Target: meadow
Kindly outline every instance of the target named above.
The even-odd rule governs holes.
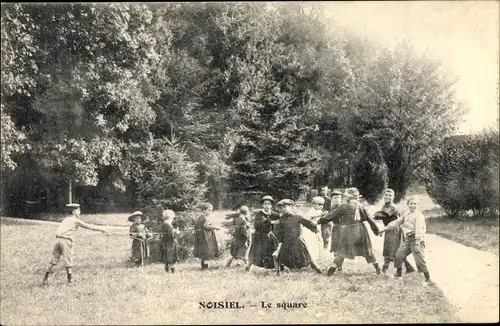
[[[175,274],[165,274],[162,264],[148,264],[143,269],[132,267],[128,259],[131,240],[125,236],[109,235],[80,229],[77,234],[75,248],[74,286],[66,284],[64,266],[58,265],[50,279],[50,286],[43,288],[41,283],[50,255],[56,224],[41,221],[1,219],[1,325],[108,324],[224,324],[247,323],[419,323],[456,322],[455,309],[446,299],[438,287],[422,287],[422,277],[413,273],[401,281],[376,275],[373,268],[361,258],[344,263],[345,272],[330,278],[315,273],[309,268],[298,271],[286,271],[279,277],[270,271],[253,267],[247,274],[241,262],[236,262],[229,268],[223,268],[228,252],[219,260],[211,262],[212,270],[202,272],[196,259],[179,263]],[[112,225],[128,225],[124,214],[82,215],[83,220]],[[201,309],[199,303],[210,301],[238,301],[244,309]],[[307,303],[307,308],[284,309],[276,307],[276,303]],[[216,212],[213,217],[215,224],[228,212]],[[330,265],[330,259],[324,258],[319,263],[325,269]],[[272,303],[272,308],[261,308],[261,302]],[[217,236],[222,237],[227,234],[222,229]],[[376,246],[378,259],[382,258],[379,250]]]

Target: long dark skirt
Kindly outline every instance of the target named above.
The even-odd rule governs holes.
[[[134,239],[132,242],[131,253],[132,259],[135,261],[140,261],[142,257],[143,258],[146,258],[148,255],[146,243],[139,240]]]
[[[195,233],[194,256],[203,260],[209,260],[214,259],[218,257],[220,253],[214,230],[204,230],[196,229]]]
[[[311,258],[306,246],[304,242],[301,238],[295,239],[285,240],[282,245],[279,252],[278,259],[280,263],[290,268],[302,268],[311,265]]]
[[[331,244],[330,252],[334,252],[338,250],[340,245],[340,236],[342,227],[337,225],[333,225],[332,229]]]
[[[276,237],[272,236],[270,240],[266,233],[258,232],[254,232],[252,235],[252,239],[249,252],[249,259],[250,263],[256,266],[267,268],[274,268],[274,264],[272,254],[277,248],[278,244]]]
[[[173,241],[168,243],[163,243],[162,248],[162,259],[163,263],[168,264],[173,264],[177,262],[179,262],[179,254],[177,241]]]
[[[353,225],[342,226],[340,232],[339,246],[337,251],[335,251],[335,257],[351,259],[354,259],[356,256],[369,257],[373,256],[373,251],[371,241],[367,229],[362,223],[352,224]]]
[[[162,249],[161,240],[157,239],[149,239],[147,242],[149,249],[149,258],[150,262],[162,262]]]
[[[232,257],[236,259],[246,259],[247,249],[248,251],[247,239],[245,238],[238,237],[234,237],[231,243],[230,252]]]
[[[395,259],[395,255],[398,249],[403,241],[403,233],[400,227],[396,228],[387,230],[384,235],[383,255],[385,258],[389,258],[393,260]]]

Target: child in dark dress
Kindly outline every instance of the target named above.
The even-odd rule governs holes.
[[[162,224],[160,229],[162,244],[162,260],[164,264],[166,273],[167,272],[168,274],[169,270],[173,273],[175,272],[175,263],[179,261],[178,245],[176,238],[180,231],[172,226],[172,222],[175,216],[174,211],[170,210],[165,210],[162,215],[164,220]]]
[[[271,222],[279,219],[279,214],[271,210],[275,200],[270,196],[268,195],[263,197],[261,201],[262,207],[255,215],[253,221],[254,231],[251,238],[248,264],[244,270],[249,271],[252,265],[269,269],[274,268],[274,261],[272,255],[278,245],[276,236],[273,232],[273,226]]]
[[[128,221],[133,222],[129,230],[129,236],[133,239],[131,248],[132,254],[132,258],[134,262],[136,267],[140,267],[144,262],[144,258],[147,257],[147,250],[146,241],[150,236],[146,227],[143,223],[147,217],[141,212],[136,210],[132,215],[128,217]]]
[[[318,273],[322,274],[321,270],[311,258],[306,245],[303,240],[301,234],[301,225],[307,228],[314,233],[318,233],[319,232],[315,224],[307,219],[292,213],[294,204],[293,200],[287,199],[283,199],[278,203],[278,207],[282,213],[275,230],[278,240],[278,248],[273,255],[273,256],[277,257],[277,262],[291,268],[302,268],[310,265]],[[280,272],[280,268],[276,268],[277,276]]]
[[[395,228],[385,231],[383,248],[384,264],[381,272],[386,275],[390,263],[395,261],[395,256],[397,251],[404,239],[404,235],[400,227],[395,227]],[[390,223],[398,219],[399,217],[399,213],[393,202],[395,193],[392,189],[386,189],[384,192],[384,204],[381,210],[374,214],[374,219],[382,221],[385,227]],[[405,257],[404,262],[407,274],[416,271]]]
[[[232,230],[232,238],[231,242],[230,251],[231,256],[229,260],[226,265],[226,267],[230,267],[231,264],[234,259],[239,259],[243,260],[245,265],[247,265],[247,252],[249,245],[250,240],[249,233],[249,210],[247,206],[241,206],[240,209],[239,214],[235,215],[231,215],[228,217],[232,218],[233,222],[231,226]]]
[[[209,203],[203,203],[201,206],[201,215],[198,219],[195,224],[195,233],[194,256],[201,260],[201,264],[202,270],[208,269],[208,264],[205,263],[206,260],[210,260],[214,259],[219,256],[220,253],[216,237],[214,230],[219,230],[219,228],[212,226],[208,218],[212,211],[214,207]]]

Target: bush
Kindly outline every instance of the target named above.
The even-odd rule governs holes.
[[[380,198],[383,191],[387,186],[387,168],[384,161],[383,155],[378,145],[374,139],[370,137],[364,137],[361,141],[360,145],[358,149],[358,153],[354,163],[354,167],[353,186],[357,187],[363,197],[368,203],[373,204],[377,202]]]
[[[498,161],[499,147],[498,132],[490,132],[486,134],[475,136],[456,136],[447,138],[442,144],[439,153],[432,158],[431,174],[426,186],[428,193],[446,212],[451,217],[460,216],[471,210],[474,215],[483,216],[498,213],[499,205],[499,181],[498,177],[499,171]]]

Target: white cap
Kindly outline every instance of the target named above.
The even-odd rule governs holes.
[[[325,202],[325,199],[323,197],[317,196],[313,198],[312,201],[313,204],[322,204],[322,206]]]

